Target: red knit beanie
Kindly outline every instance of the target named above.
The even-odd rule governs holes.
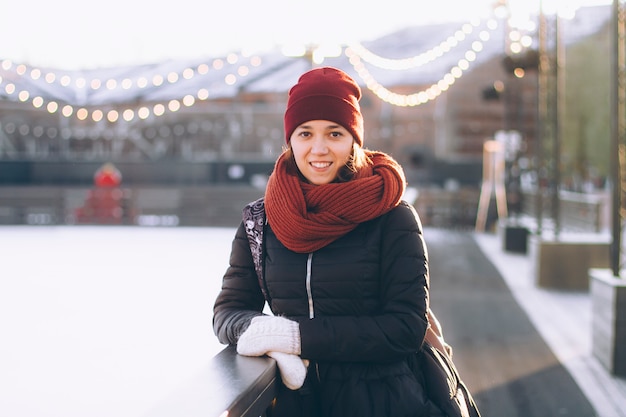
[[[338,123],[349,131],[359,145],[363,147],[363,119],[360,110],[359,101],[361,97],[361,91],[357,83],[346,73],[338,69],[330,67],[323,67],[314,69],[303,74],[289,92],[287,107],[284,117],[284,125],[287,144],[293,132],[302,123],[313,120],[327,120]]]

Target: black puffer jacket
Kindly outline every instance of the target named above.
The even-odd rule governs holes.
[[[268,415],[294,417],[298,415],[379,417],[424,416],[440,416],[440,411],[426,399],[419,371],[412,366],[413,353],[419,349],[427,328],[428,270],[427,253],[418,216],[410,205],[403,202],[389,213],[360,225],[353,231],[314,253],[300,254],[290,251],[279,242],[269,224],[265,228],[265,279],[273,313],[298,321],[300,325],[302,358],[311,360],[305,386],[298,392],[281,387],[274,409]],[[260,314],[264,304],[264,298],[259,286],[245,229],[242,223],[237,231],[233,244],[229,267],[225,274],[223,286],[214,306],[214,330],[223,344],[235,344],[253,316]]]

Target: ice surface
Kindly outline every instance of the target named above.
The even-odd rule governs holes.
[[[231,243],[235,230],[227,228],[176,228],[86,227],[0,227],[0,416],[21,417],[140,417],[195,375],[224,347],[218,343],[211,329],[212,306],[228,261]]]

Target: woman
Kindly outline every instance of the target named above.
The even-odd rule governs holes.
[[[247,356],[268,355],[276,359],[283,383],[269,411],[268,416],[357,416],[361,417],[440,416],[442,412],[426,398],[423,381],[413,362],[414,354],[419,350],[428,327],[428,261],[419,218],[412,206],[401,200],[406,184],[401,166],[387,154],[363,149],[363,121],[359,106],[360,88],[345,72],[325,66],[304,73],[290,91],[284,119],[287,147],[277,161],[264,195],[265,224],[262,233],[262,253],[249,244],[245,221],[237,230],[227,271],[214,307],[214,331],[223,344],[237,344],[238,353]],[[257,279],[253,257],[260,256],[264,278],[261,282]],[[263,315],[262,310],[267,299],[273,315]]]

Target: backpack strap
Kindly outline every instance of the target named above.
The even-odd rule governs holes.
[[[269,295],[265,283],[263,265],[263,255],[264,227],[266,223],[266,219],[264,205],[264,197],[261,198],[246,205],[243,210],[243,222],[248,240],[259,284],[266,301],[271,305]]]

